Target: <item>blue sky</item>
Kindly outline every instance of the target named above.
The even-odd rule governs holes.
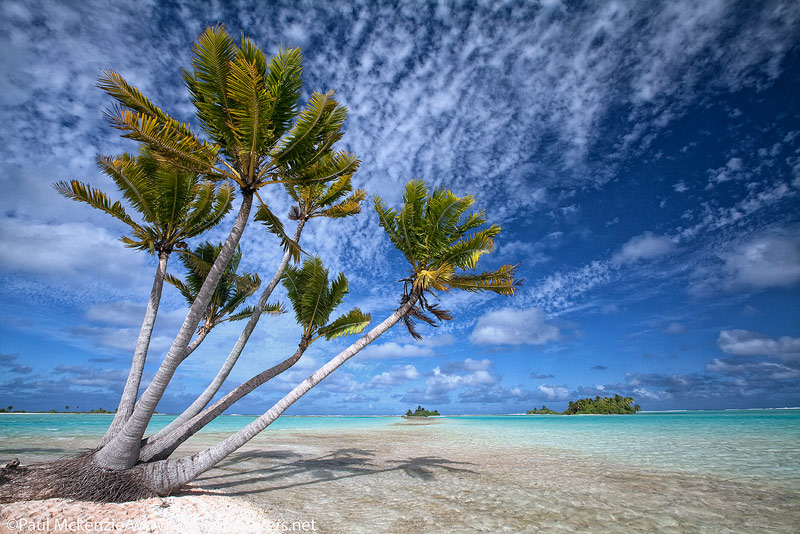
[[[618,393],[634,396],[645,410],[800,406],[800,28],[798,2],[520,2],[442,3],[246,2],[9,2],[0,5],[5,25],[0,31],[0,151],[0,404],[31,410],[70,407],[114,409],[123,385],[155,267],[153,257],[124,248],[118,239],[125,229],[92,209],[57,196],[50,183],[78,177],[113,194],[113,187],[94,167],[95,154],[115,154],[136,149],[103,122],[102,111],[112,104],[94,85],[101,68],[114,68],[174,116],[191,122],[193,110],[179,79],[193,41],[205,27],[223,21],[233,34],[246,33],[270,53],[282,45],[303,48],[305,91],[334,89],[350,110],[341,146],[357,153],[363,163],[353,182],[396,206],[406,181],[415,177],[476,197],[476,205],[504,228],[484,268],[517,262],[526,283],[515,298],[450,293],[442,299],[456,319],[437,329],[426,328],[419,343],[397,326],[303,398],[289,413],[400,413],[418,404],[447,413],[509,413],[543,405],[562,409],[570,398]],[[405,267],[368,208],[348,221],[312,221],[303,235],[304,246],[351,280],[343,310],[356,305],[382,319],[396,306]],[[158,409],[179,412],[208,384],[238,334],[234,325],[218,328],[180,369]],[[300,335],[291,314],[263,320],[230,378],[230,388],[293,352]],[[258,414],[347,343],[315,343],[297,366],[238,404],[232,412]],[[151,377],[187,310],[177,290],[166,288],[145,377]],[[253,224],[245,235],[243,268],[269,280],[281,256],[274,238]],[[289,199],[277,188],[266,193],[277,212],[285,214]],[[229,218],[205,238],[221,240],[233,221]]]

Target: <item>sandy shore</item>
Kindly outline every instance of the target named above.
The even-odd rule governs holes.
[[[272,520],[261,510],[243,500],[198,490],[190,490],[181,495],[162,499],[156,498],[127,503],[92,503],[58,499],[13,503],[0,506],[0,534],[16,534],[24,532],[69,533],[90,532],[188,534],[201,533],[216,534],[277,533],[287,530],[281,528],[281,524]]]

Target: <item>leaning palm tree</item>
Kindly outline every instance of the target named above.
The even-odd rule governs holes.
[[[150,438],[140,452],[140,462],[148,462],[167,458],[181,444],[220,415],[237,401],[278,375],[292,367],[312,343],[323,336],[327,340],[362,332],[371,320],[370,314],[363,314],[358,307],[330,322],[330,315],[341,302],[348,290],[348,281],[342,272],[329,283],[328,270],[324,268],[320,258],[314,257],[306,260],[301,268],[289,267],[283,277],[283,282],[294,311],[297,322],[302,328],[302,335],[297,349],[292,355],[241,384],[211,406],[163,434],[158,433]]]
[[[289,211],[289,219],[297,221],[297,226],[292,242],[299,246],[301,234],[307,221],[314,218],[323,217],[336,219],[350,217],[361,212],[361,203],[366,197],[366,193],[363,189],[352,190],[352,174],[346,174],[329,184],[317,181],[307,182],[285,182],[284,187],[295,203]],[[272,279],[262,293],[257,304],[249,311],[248,320],[239,337],[216,375],[207,387],[182,413],[166,426],[148,438],[148,441],[163,437],[175,430],[185,422],[193,418],[205,408],[222,386],[240,357],[252,333],[256,327],[263,311],[270,310],[268,300],[284,273],[294,252],[291,246],[287,246],[283,257]],[[281,221],[262,205],[257,211],[255,219],[261,222],[275,233],[281,235],[284,231]],[[200,334],[190,346],[187,354],[197,345]]]
[[[471,196],[458,197],[445,189],[436,189],[430,195],[423,181],[413,180],[406,187],[402,208],[398,211],[388,208],[380,198],[375,197],[375,208],[382,226],[392,242],[407,258],[410,269],[403,281],[404,285],[399,308],[387,318],[299,384],[261,416],[241,430],[213,446],[190,456],[144,463],[137,467],[149,488],[164,496],[188,483],[242,446],[277,419],[285,410],[349,359],[401,320],[405,321],[412,335],[419,336],[414,327],[413,318],[435,325],[435,320],[450,320],[450,313],[429,302],[430,298],[454,289],[476,292],[488,291],[507,296],[513,295],[519,282],[514,279],[516,266],[505,265],[493,271],[475,272],[478,260],[493,249],[493,239],[501,229],[496,224],[479,230],[486,222],[483,213],[466,213],[475,201]],[[302,297],[312,302],[313,297]]]
[[[264,298],[264,304],[257,306],[244,306],[237,310],[259,288],[261,281],[257,275],[249,273],[237,274],[237,269],[242,257],[241,248],[237,247],[236,252],[222,276],[203,316],[203,320],[197,330],[196,337],[187,348],[183,358],[188,357],[202,342],[215,326],[228,321],[238,321],[250,318],[256,313],[281,314],[286,312],[281,303],[268,303]],[[178,289],[190,305],[195,300],[202,285],[222,246],[207,242],[198,246],[193,252],[182,257],[187,273],[185,282],[168,274],[166,280]],[[199,399],[213,396],[227,377],[229,372],[228,365],[223,367]],[[187,418],[186,414],[200,401],[196,400],[189,409],[148,439],[153,439],[170,431]],[[207,404],[206,400],[195,413],[199,412]]]
[[[130,415],[135,403],[160,301],[169,257],[173,250],[185,248],[187,240],[200,234],[219,223],[230,209],[234,190],[227,184],[216,186],[213,182],[202,179],[197,173],[184,171],[160,164],[151,154],[143,153],[137,157],[127,154],[117,158],[99,157],[98,163],[102,171],[112,179],[129,207],[139,213],[141,220],[137,221],[128,212],[120,201],[112,202],[108,195],[97,189],[76,180],[57,182],[54,186],[58,192],[68,198],[85,203],[108,214],[127,225],[132,231],[131,235],[122,237],[123,243],[128,247],[146,251],[159,257],[153,284],[134,352],[131,366],[122,396],[108,435],[116,432]]]
[[[240,189],[241,203],[234,224],[172,344],[150,384],[142,394],[124,425],[94,456],[95,466],[122,471],[136,464],[143,435],[158,403],[184,355],[222,274],[232,257],[248,221],[254,200],[258,199],[262,211],[271,213],[257,191],[266,185],[276,183],[326,183],[355,172],[359,163],[354,154],[334,150],[332,145],[342,137],[341,128],[347,110],[338,104],[331,93],[313,93],[305,109],[298,113],[298,102],[301,92],[301,55],[299,49],[281,51],[268,61],[264,53],[250,40],[243,36],[239,47],[222,25],[205,30],[193,49],[193,71],[184,70],[184,78],[206,139],[202,139],[187,125],[172,118],[114,71],[105,71],[98,84],[119,103],[107,114],[112,126],[125,132],[124,136],[140,142],[157,159],[177,168],[201,174],[209,178],[234,182]],[[284,247],[299,255],[297,244],[280,232]]]

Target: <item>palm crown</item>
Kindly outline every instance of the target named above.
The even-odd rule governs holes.
[[[348,291],[348,281],[342,272],[333,280],[329,282],[329,271],[325,269],[319,256],[306,259],[301,267],[288,267],[283,277],[283,282],[295,313],[297,322],[303,329],[303,340],[310,342],[322,336],[329,340],[342,336],[361,332],[371,322],[371,316],[356,308],[334,320],[329,322],[330,315],[341,302]]]
[[[97,85],[116,100],[118,105],[106,114],[112,126],[125,132],[124,136],[139,141],[158,158],[182,169],[200,173],[212,179],[231,179],[244,191],[255,192],[268,183],[281,183],[301,186],[335,181],[356,171],[360,162],[353,153],[333,150],[333,144],[342,137],[341,127],[348,111],[335,100],[333,92],[323,94],[314,92],[303,110],[299,111],[298,101],[301,95],[302,56],[299,49],[282,50],[268,60],[264,52],[243,35],[239,47],[221,24],[205,31],[194,45],[191,71],[184,70],[183,76],[207,139],[200,139],[189,126],[172,118],[116,72],[105,70]],[[261,219],[273,221],[266,226],[281,238],[284,248],[292,249],[295,259],[299,259],[299,247],[287,237],[266,204],[259,196]]]
[[[120,201],[112,202],[108,195],[97,189],[76,180],[56,182],[53,187],[61,194],[76,201],[84,202],[110,215],[128,225],[133,235],[121,237],[126,246],[151,252],[170,252],[176,247],[185,247],[184,241],[201,233],[216,225],[230,209],[233,196],[233,189],[227,184],[218,185],[202,178],[197,174],[162,165],[149,154],[144,152],[137,157],[127,153],[117,158],[99,157],[98,164],[103,172],[112,178],[127,204],[141,215],[141,221],[134,220]]]
[[[241,320],[250,317],[255,309],[251,305],[236,311],[260,286],[261,280],[256,274],[246,273],[238,274],[237,270],[242,257],[241,247],[237,247],[230,263],[223,273],[203,316],[204,322],[199,328],[207,333],[221,322]],[[194,251],[182,255],[181,260],[186,270],[185,282],[170,274],[166,274],[166,280],[180,291],[189,304],[194,301],[223,245],[206,242],[196,247]],[[261,312],[277,314],[286,312],[280,303],[268,303]]]
[[[486,228],[480,229],[486,222],[483,212],[467,213],[474,202],[473,196],[458,197],[446,189],[438,188],[429,194],[427,186],[420,180],[412,180],[406,185],[402,206],[399,211],[389,208],[381,198],[376,196],[374,202],[380,223],[394,246],[404,255],[411,267],[410,276],[402,280],[407,284],[403,297],[404,302],[414,294],[419,301],[403,319],[414,338],[421,338],[413,327],[413,317],[435,326],[435,322],[424,311],[431,312],[439,321],[453,319],[448,311],[428,302],[427,296],[436,296],[436,292],[457,289],[473,292],[488,291],[507,296],[513,295],[520,282],[514,279],[516,266],[504,265],[494,271],[474,272],[481,256],[493,250],[493,240],[502,228],[493,224]]]

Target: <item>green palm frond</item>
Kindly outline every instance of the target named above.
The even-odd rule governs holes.
[[[262,309],[262,314],[277,315],[286,313],[285,306],[279,302],[277,303],[267,303]],[[249,318],[255,311],[255,306],[246,306],[236,313],[229,316],[227,320],[230,321],[237,321]]]
[[[300,113],[296,122],[282,142],[278,145],[273,153],[273,157],[276,164],[283,169],[283,174],[288,178],[294,177],[329,153],[332,145],[342,137],[341,127],[347,115],[347,109],[336,102],[333,92],[322,94],[314,91],[305,109]]]
[[[450,278],[449,285],[454,288],[472,292],[489,291],[497,293],[501,295],[508,296],[514,295],[517,288],[523,281],[514,278],[516,265],[504,265],[496,270],[473,274],[455,275]]]
[[[332,205],[352,191],[352,175],[343,175],[333,182],[325,185],[317,185],[322,188],[316,196],[317,198],[316,202],[319,207],[326,207]],[[296,189],[292,187],[287,187],[287,189]]]
[[[483,212],[468,213],[475,200],[470,196],[458,197],[446,189],[438,188],[429,193],[427,186],[421,180],[412,180],[406,186],[400,210],[391,209],[379,196],[373,199],[380,224],[395,247],[406,257],[411,267],[411,276],[403,280],[406,284],[401,302],[405,303],[414,295],[417,300],[404,320],[410,334],[417,339],[421,336],[415,329],[415,319],[435,326],[437,321],[449,320],[453,317],[448,311],[428,303],[427,297],[443,291],[459,289],[471,292],[488,291],[507,296],[514,295],[521,281],[515,279],[516,266],[506,265],[494,271],[474,272],[480,257],[494,250],[493,241],[501,229],[497,224],[481,229],[486,222]]]
[[[301,266],[297,267],[292,266],[288,267],[283,276],[283,283],[295,313],[296,321],[304,328],[304,337],[308,339],[314,339],[319,330],[325,326],[333,310],[340,304],[348,290],[348,282],[345,276],[341,273],[331,282],[329,282],[329,272],[323,265],[320,257],[312,257],[305,260]]]
[[[323,155],[313,162],[302,162],[287,168],[283,173],[284,183],[298,186],[320,184],[336,180],[344,176],[350,176],[358,170],[360,162],[355,154],[344,151],[338,151]]]
[[[189,302],[193,301],[198,291],[194,291],[189,287],[181,280],[168,272],[165,276],[165,281],[176,287],[185,299]]]
[[[132,110],[155,118],[186,136],[192,135],[190,127],[174,119],[158,107],[137,88],[131,85],[118,73],[109,69],[104,69],[98,80],[97,86],[115,99],[119,104]]]
[[[157,118],[122,107],[116,107],[106,113],[106,117],[114,128],[127,132],[123,136],[137,141],[143,144],[160,160],[165,163],[177,166],[185,171],[214,176],[220,175],[237,181],[241,181],[239,174],[216,168],[218,148],[201,141],[193,135],[186,135],[180,130],[162,122]]]
[[[70,199],[86,203],[95,208],[105,212],[133,228],[140,228],[140,226],[129,216],[120,202],[118,201],[112,203],[108,196],[100,190],[95,189],[88,185],[75,180],[68,181],[62,181],[56,182],[53,186],[60,194]]]
[[[318,214],[312,215],[313,217],[320,216],[331,218],[342,218],[351,216],[361,212],[361,204],[366,198],[366,191],[359,189],[339,204],[334,205],[327,209],[320,211]]]
[[[324,336],[327,340],[331,340],[343,336],[361,333],[371,322],[371,314],[364,314],[359,308],[355,308],[331,322],[318,330],[318,336]]]
[[[291,239],[285,232],[283,224],[280,220],[269,208],[265,203],[261,203],[256,211],[255,220],[263,223],[271,233],[277,236],[280,240],[283,251],[289,251],[292,261],[298,262],[300,257],[304,252],[297,242]]]
[[[234,195],[234,189],[230,183],[223,183],[218,186],[212,182],[204,181],[195,186],[194,194],[195,198],[190,207],[183,234],[187,237],[194,237],[219,224],[231,208]]]
[[[153,161],[147,156],[141,156],[139,160],[130,154],[124,154],[117,158],[99,156],[96,163],[104,173],[111,177],[127,202],[143,215],[145,220],[152,223],[159,220],[152,202],[157,194],[153,189],[156,181],[153,176],[156,168]]]
[[[282,49],[270,59],[265,80],[265,84],[269,91],[273,103],[270,111],[274,134],[278,138],[282,136],[291,128],[292,122],[297,113],[297,104],[301,95],[302,83],[302,55],[299,47],[292,49]]]
[[[501,231],[499,226],[493,225],[488,229],[478,232],[464,240],[462,240],[453,245],[444,256],[443,261],[451,263],[456,267],[464,269],[474,269],[478,261],[481,256],[494,250],[493,239]]]
[[[239,308],[259,288],[261,281],[257,275],[249,273],[240,274],[236,272],[241,261],[242,255],[241,248],[238,247],[224,272],[204,313],[206,331],[225,321],[243,319],[253,314],[253,307]],[[181,255],[181,260],[186,270],[185,282],[167,274],[167,281],[179,289],[189,303],[194,301],[202,286],[223,245],[206,242],[199,245],[193,250]],[[268,304],[264,309],[271,313],[280,313],[282,309],[279,305]]]

